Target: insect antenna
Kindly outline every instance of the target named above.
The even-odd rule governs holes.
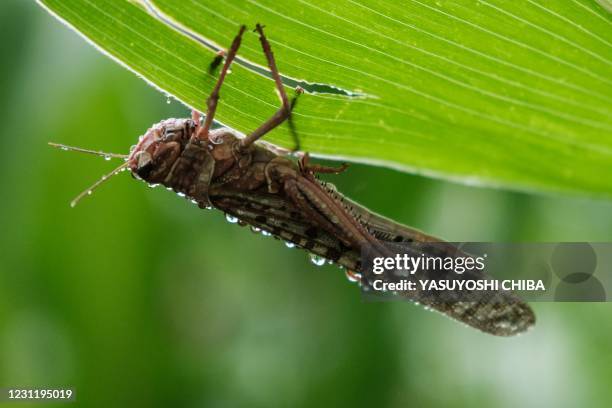
[[[82,198],[88,195],[91,195],[94,190],[113,176],[123,171],[127,167],[129,163],[125,162],[106,175],[103,175],[100,180],[99,180],[86,189],[73,199],[70,203],[70,207],[75,207]]]
[[[49,145],[56,148],[67,151],[74,151],[89,154],[100,156],[110,159],[111,158],[120,158],[125,159],[129,156],[126,154],[109,153],[101,151],[98,151],[60,144],[55,143],[51,142],[48,142]]]
[[[70,203],[70,207],[75,207],[82,198],[88,195],[91,195],[93,191],[110,178],[124,170],[130,164],[126,161],[109,173],[105,175],[100,179],[73,199]],[[110,153],[70,146],[49,142],[49,145],[56,148],[67,151],[73,151],[105,157],[105,159],[116,158],[127,159],[128,155],[124,154]]]

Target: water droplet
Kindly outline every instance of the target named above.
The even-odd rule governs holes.
[[[184,198],[185,196],[185,194],[181,192],[177,192],[177,196]]]
[[[159,187],[159,184],[151,183],[150,184],[149,182],[148,187],[153,188],[157,187],[158,185]]]
[[[345,274],[347,278],[350,282],[356,283],[361,281],[361,276],[360,274],[348,269],[346,269],[345,272]]]
[[[225,216],[226,220],[231,223],[237,223],[239,219],[231,215],[226,213]]]
[[[104,160],[109,161],[111,160],[111,156],[107,155],[105,155],[104,158]]]
[[[252,226],[251,229],[251,231],[255,233],[259,233],[261,230],[260,228]]]
[[[174,190],[170,187],[166,187],[166,190],[171,191],[172,191]]]
[[[312,263],[317,266],[321,266],[325,264],[326,260],[326,259],[320,256],[313,254],[309,254],[310,259],[311,263]]]
[[[170,104],[171,102],[171,98],[168,94],[166,101],[167,104]]]
[[[67,151],[70,150],[66,147],[62,146],[61,149],[62,150]]]
[[[197,205],[198,203],[195,199],[191,199],[190,202]]]
[[[92,190],[88,190],[87,193],[87,195],[91,195],[92,194]]]
[[[262,235],[267,237],[273,235],[270,232],[263,230],[261,232]]]
[[[285,245],[288,248],[294,248],[295,246],[295,244],[293,242],[287,241],[286,240]]]

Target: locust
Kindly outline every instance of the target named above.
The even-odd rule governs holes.
[[[242,25],[227,52],[217,80],[206,104],[207,109],[204,117],[194,109],[190,118],[164,120],[149,128],[128,155],[107,153],[50,143],[56,147],[124,159],[124,163],[75,198],[73,205],[115,174],[127,169],[137,179],[152,185],[162,185],[203,208],[214,208],[224,212],[229,219],[265,232],[344,268],[351,279],[361,280],[362,285],[369,285],[361,259],[361,252],[366,247],[381,255],[389,255],[388,242],[412,245],[427,252],[434,242],[438,251],[456,254],[458,248],[439,239],[381,216],[342,195],[330,184],[319,180],[317,175],[323,173],[343,173],[347,166],[331,167],[311,163],[309,155],[305,153],[296,158],[291,152],[260,141],[262,137],[286,121],[292,126],[292,112],[301,93],[299,87],[291,100],[287,95],[272,50],[261,24],[255,26],[280,102],[280,107],[267,121],[242,138],[229,128],[212,128],[222,86],[240,46],[246,26]],[[535,316],[527,304],[510,292],[493,293],[493,299],[462,300],[459,294],[452,302],[416,293],[408,299],[440,312],[469,326],[494,335],[509,336],[523,332],[535,324]],[[210,66],[211,71],[224,60],[218,55]]]

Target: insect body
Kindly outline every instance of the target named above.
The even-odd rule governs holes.
[[[426,249],[426,244],[441,241],[378,215],[344,197],[329,185],[320,181],[314,176],[318,173],[340,173],[346,167],[334,168],[310,164],[308,154],[302,156],[298,161],[272,147],[255,142],[272,129],[289,119],[297,97],[291,100],[286,95],[268,42],[261,26],[256,26],[281,102],[281,107],[270,119],[244,138],[239,138],[227,128],[211,130],[221,86],[239,47],[245,27],[241,27],[228,52],[217,82],[207,102],[207,111],[204,121],[195,110],[190,119],[167,119],[151,127],[117,170],[127,168],[136,177],[150,184],[162,184],[197,204],[202,208],[215,207],[243,223],[262,230],[337,264],[357,274],[362,272],[361,251],[365,246],[384,256],[389,253],[384,241],[411,243]],[[524,302],[510,294],[501,293],[495,294],[497,302],[469,301],[440,302],[430,297],[416,295],[413,299],[483,331],[498,335],[511,335],[524,331],[534,323],[533,312]],[[449,244],[446,248],[449,254],[458,250]]]

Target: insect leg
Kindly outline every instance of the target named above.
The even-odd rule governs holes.
[[[246,27],[242,24],[237,35],[234,39],[228,53],[223,67],[212,92],[207,99],[207,111],[204,123],[201,127],[199,127],[192,137],[194,139],[203,139],[207,138],[214,117],[219,97],[219,92],[230,66],[240,46],[242,36],[246,28]],[[194,117],[198,115],[192,114]]]
[[[298,163],[301,171],[306,175],[320,173],[334,174],[338,174],[343,172],[350,166],[346,163],[342,163],[341,166],[337,167],[326,166],[314,164],[310,164],[310,157],[307,151],[301,158]]]
[[[225,56],[225,52],[221,49],[215,56],[215,57],[209,66],[208,72],[212,75],[221,63],[223,60]]]
[[[294,146],[293,151],[300,151],[300,142],[295,126],[292,115],[290,114],[287,121],[291,135],[294,141]],[[290,106],[291,113],[294,109],[298,99],[298,96],[302,94],[305,91],[299,86],[295,88],[296,95],[291,99]]]
[[[290,106],[289,101],[287,96],[275,62],[274,56],[269,43],[263,31],[263,27],[258,23],[256,26],[256,30],[260,36],[260,40],[262,47],[264,53],[267,59],[268,65],[275,83],[277,91],[283,107],[286,111],[290,111]]]
[[[290,177],[285,178],[283,185],[285,190],[294,203],[306,213],[314,222],[334,236],[353,248],[360,249],[362,245],[369,244],[379,251],[385,252],[386,250],[380,244],[377,239],[370,234],[342,205],[325,191],[321,185],[315,180],[300,175],[294,178]]]
[[[304,215],[311,220],[322,229],[326,231],[341,241],[346,245],[350,247],[354,246],[354,241],[347,237],[338,225],[335,224],[328,219],[329,214],[321,212],[318,205],[312,203],[312,199],[303,193],[303,187],[300,189],[299,181],[290,177],[284,183],[284,189],[295,205],[304,212]]]
[[[281,80],[269,42],[265,36],[261,25],[257,23],[256,30],[260,36],[260,41],[265,55],[267,59],[268,65],[275,83],[278,94],[281,101],[281,108],[270,118],[254,131],[241,141],[240,146],[245,147],[250,145],[267,133],[282,123],[290,117],[292,108],[295,104],[296,99],[293,99],[290,103]],[[303,90],[299,88],[296,90],[299,95]]]

